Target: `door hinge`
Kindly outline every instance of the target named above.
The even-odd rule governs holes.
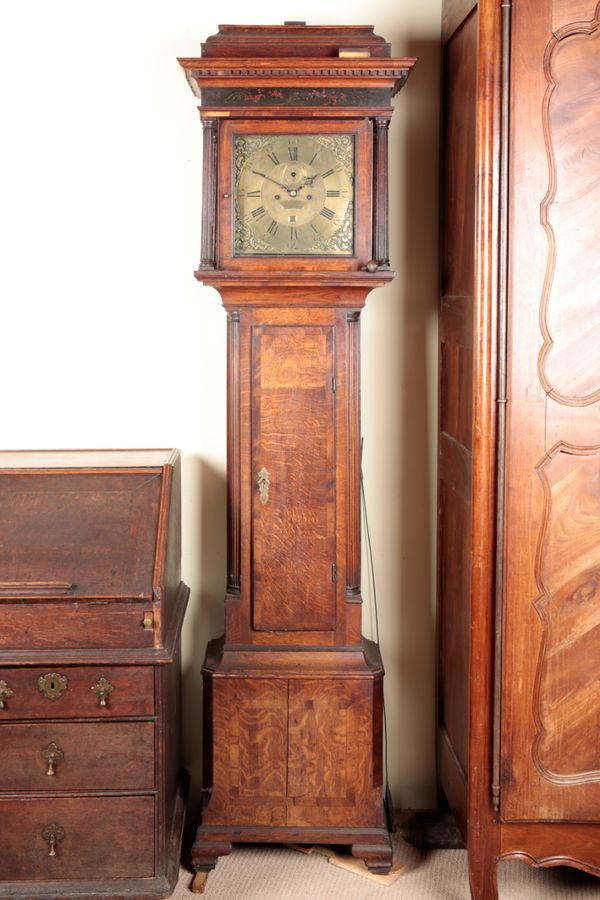
[[[335,393],[337,389],[337,379],[335,375],[333,375],[331,380],[331,384],[332,392]]]
[[[335,563],[333,563],[331,568],[332,574],[332,582],[336,582],[337,578],[337,567]]]

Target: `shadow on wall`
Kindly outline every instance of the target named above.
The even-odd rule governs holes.
[[[368,375],[369,360],[364,368],[372,384],[375,378],[386,400],[371,438],[369,456],[378,458],[371,466],[380,532],[377,539],[385,550],[379,554],[380,577],[378,587],[382,602],[382,649],[387,676],[386,695],[390,779],[396,806],[434,806],[436,798],[435,747],[435,489],[437,397],[438,219],[438,160],[440,43],[436,40],[410,40],[405,37],[392,38],[395,54],[417,57],[418,61],[404,89],[396,99],[391,129],[390,180],[391,260],[397,276],[380,307],[372,353],[377,353],[377,375]]]
[[[184,459],[184,492],[192,492],[197,501],[190,506],[196,521],[184,523],[184,565],[188,559],[184,575],[197,589],[193,590],[186,620],[186,650],[182,678],[182,717],[183,763],[191,774],[191,815],[196,815],[199,809],[202,783],[202,668],[207,641],[224,633],[224,598],[226,586],[226,474],[197,456],[189,456]]]
[[[422,80],[418,72],[412,97],[408,93],[408,135],[404,185],[402,193],[409,224],[404,233],[403,258],[410,262],[403,275],[405,299],[401,337],[403,343],[402,404],[402,431],[406,437],[402,459],[402,533],[401,612],[403,627],[401,671],[406,678],[404,699],[415,731],[415,754],[427,761],[428,770],[420,772],[424,792],[428,787],[434,806],[436,777],[435,754],[435,594],[436,512],[438,348],[437,333],[439,286],[438,262],[439,222],[439,92],[441,44],[437,41],[409,41],[407,54],[419,58],[423,73]],[[410,425],[418,422],[418,429]]]

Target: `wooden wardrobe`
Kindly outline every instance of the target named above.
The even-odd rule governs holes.
[[[478,900],[497,898],[496,862],[516,858],[537,866],[570,865],[600,875],[600,252],[600,2],[594,0],[447,0],[443,4],[443,153],[440,366],[438,634],[439,651],[438,758],[440,783],[461,826],[468,848],[472,897]]]

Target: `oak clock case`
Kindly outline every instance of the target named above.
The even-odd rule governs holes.
[[[200,105],[204,136],[202,254],[196,278],[218,289],[228,316],[228,560],[224,637],[209,643],[203,669],[203,811],[192,852],[196,891],[201,890],[207,873],[236,841],[256,841],[345,844],[375,872],[387,872],[393,860],[383,801],[382,728],[383,668],[378,646],[361,635],[360,542],[360,372],[359,339],[360,315],[369,291],[391,281],[387,235],[387,131],[392,111],[391,95],[403,85],[415,60],[391,58],[389,45],[368,27],[286,26],[224,26],[202,46],[202,58],[179,60]]]

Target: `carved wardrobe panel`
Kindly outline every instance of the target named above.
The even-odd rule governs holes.
[[[496,864],[501,859],[524,859],[537,865],[566,863],[600,874],[600,758],[597,735],[600,712],[600,420],[600,266],[595,246],[600,223],[600,5],[596,0],[483,0],[445,5],[444,235],[441,334],[439,613],[440,694],[438,734],[440,780],[463,829],[468,844],[472,895],[480,900],[497,897]],[[469,124],[461,129],[467,148],[455,139],[461,121]],[[472,399],[467,388],[466,369],[473,381]],[[459,426],[471,416],[469,432]]]

